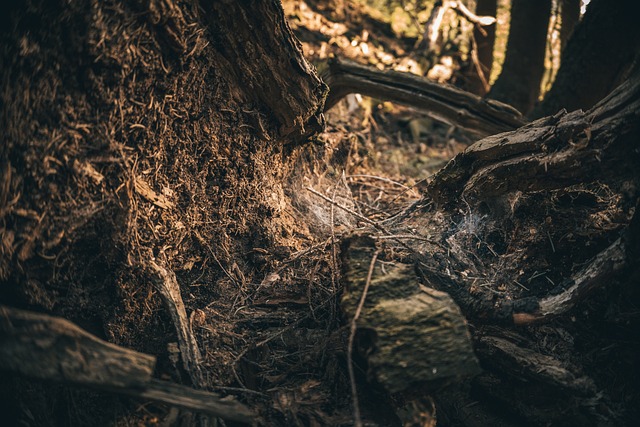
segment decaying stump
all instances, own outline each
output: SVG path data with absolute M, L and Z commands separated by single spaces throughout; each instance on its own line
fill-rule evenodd
M 414 334 L 403 336 L 402 327 L 418 323 L 417 318 L 393 317 L 393 308 L 401 300 L 404 316 L 409 316 L 423 303 L 420 285 L 449 293 L 460 307 L 470 326 L 474 351 L 484 371 L 465 386 L 450 387 L 433 393 L 443 419 L 452 424 L 472 426 L 479 418 L 492 425 L 560 425 L 615 425 L 622 420 L 608 396 L 617 390 L 593 380 L 589 365 L 576 356 L 573 344 L 581 337 L 572 333 L 576 310 L 585 304 L 593 293 L 627 277 L 629 271 L 637 271 L 637 217 L 631 221 L 637 202 L 640 176 L 638 172 L 640 129 L 640 69 L 635 69 L 635 75 L 588 112 L 577 111 L 544 118 L 519 129 L 485 138 L 456 157 L 431 180 L 422 199 L 395 217 L 369 230 L 372 237 L 384 230 L 385 235 L 388 276 L 380 275 L 367 297 L 371 311 L 363 311 L 357 328 L 378 330 L 377 340 L 395 334 L 397 348 L 415 344 Z M 362 286 L 362 265 L 368 258 L 347 248 L 345 261 L 347 293 L 342 305 L 347 314 L 353 313 L 354 301 L 349 293 Z M 395 391 L 395 373 L 381 373 L 392 365 L 401 366 L 396 356 L 403 352 L 397 349 L 382 362 L 375 351 L 366 356 L 372 372 L 377 372 L 376 380 Z M 422 337 L 434 347 L 429 352 L 448 354 L 449 342 L 436 326 Z M 421 282 L 410 292 L 412 268 L 393 266 L 393 259 L 414 260 Z M 414 376 L 414 366 L 423 366 L 424 358 L 406 364 L 406 374 Z M 352 271 L 359 271 L 358 280 L 354 282 Z M 459 362 L 456 358 L 433 363 Z

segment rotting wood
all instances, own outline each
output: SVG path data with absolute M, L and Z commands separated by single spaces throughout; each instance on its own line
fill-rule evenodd
M 513 313 L 514 324 L 523 325 L 547 321 L 551 318 L 568 312 L 597 288 L 604 287 L 609 280 L 626 265 L 625 249 L 621 237 L 594 258 L 586 267 L 575 274 L 567 281 L 569 285 L 566 290 L 556 295 L 547 296 L 539 301 L 537 310 L 532 313 Z
M 374 268 L 369 288 L 360 317 L 356 320 L 358 331 L 357 348 L 361 354 L 366 354 L 370 375 L 392 393 L 405 391 L 413 387 L 423 387 L 433 390 L 475 375 L 480 371 L 472 349 L 466 322 L 455 302 L 445 293 L 420 285 L 412 266 L 400 263 L 386 266 L 384 270 L 378 265 Z M 346 288 L 340 305 L 348 317 L 353 317 L 361 300 L 371 260 L 375 250 L 374 240 L 368 235 L 353 235 L 343 241 L 343 278 Z
M 467 148 L 431 179 L 421 200 L 380 225 L 394 235 L 419 235 L 442 244 L 436 245 L 413 238 L 392 247 L 394 240 L 386 239 L 390 248 L 380 255 L 414 261 L 422 283 L 450 294 L 472 325 L 475 352 L 485 372 L 471 380 L 471 388 L 457 388 L 462 400 L 444 403 L 446 390 L 433 391 L 440 412 L 450 417 L 450 424 L 471 425 L 457 410 L 464 401 L 474 400 L 481 414 L 498 405 L 505 407 L 519 424 L 530 421 L 536 425 L 600 425 L 599 414 L 606 414 L 604 425 L 621 425 L 611 402 L 611 387 L 600 383 L 594 368 L 581 357 L 574 357 L 579 336 L 572 327 L 574 318 L 589 324 L 593 306 L 602 309 L 601 302 L 587 299 L 593 292 L 637 276 L 638 212 L 625 232 L 624 225 L 637 205 L 640 113 L 640 67 L 635 74 L 590 111 L 562 112 L 536 121 L 510 132 L 490 136 Z M 586 241 L 572 235 L 573 227 L 598 242 L 598 247 L 575 247 Z M 372 283 L 371 290 L 399 292 L 402 286 Z M 406 302 L 402 309 L 409 313 L 412 302 Z M 598 218 L 605 218 L 605 227 L 598 226 Z M 350 286 L 348 272 L 342 276 Z M 522 334 L 513 332 L 523 324 Z M 618 218 L 611 225 L 608 215 Z M 634 188 L 630 192 L 620 182 Z M 611 342 L 600 334 L 597 339 Z M 375 305 L 372 292 L 368 300 Z M 382 316 L 370 316 L 381 322 Z M 575 218 L 560 217 L 575 214 Z
M 190 325 L 180 291 L 180 288 L 174 272 L 159 264 L 151 258 L 145 261 L 151 271 L 154 288 L 159 292 L 175 326 L 178 338 L 178 342 L 184 367 L 189 374 L 194 385 L 199 388 L 203 388 L 205 384 L 201 369 L 201 355 Z
M 432 200 L 441 205 L 461 200 L 496 200 L 508 192 L 546 190 L 565 187 L 585 180 L 584 169 L 589 170 L 592 176 L 602 176 L 612 180 L 624 173 L 632 175 L 630 162 L 624 162 L 624 156 L 633 152 L 632 132 L 637 132 L 636 124 L 640 113 L 640 84 L 637 80 L 640 74 L 639 68 L 634 75 L 588 112 L 576 111 L 569 113 L 562 111 L 555 115 L 537 120 L 515 131 L 488 137 L 470 146 L 437 174 L 427 188 L 427 192 Z
M 365 66 L 349 61 L 334 58 L 330 60 L 322 76 L 331 89 L 325 104 L 325 110 L 329 109 L 348 93 L 358 93 L 398 103 L 422 110 L 434 119 L 463 128 L 480 137 L 512 130 L 526 123 L 518 111 L 508 105 L 495 101 L 481 98 L 475 95 L 444 84 L 435 83 L 412 74 L 393 71 L 381 71 L 375 68 Z
M 104 341 L 90 334 L 66 319 L 17 309 L 0 305 L 0 367 L 4 370 L 38 379 L 91 387 L 96 389 L 154 401 L 235 421 L 249 423 L 253 421 L 254 415 L 247 407 L 231 398 L 222 398 L 216 394 L 151 378 L 157 361 L 155 357 L 118 346 Z
M 0 331 L 2 335 L 0 350 L 0 366 L 5 369 L 36 378 L 90 385 L 95 384 L 116 387 L 135 387 L 150 381 L 155 365 L 155 357 L 129 350 L 106 342 L 88 333 L 65 319 L 20 310 L 0 305 Z
M 304 58 L 300 42 L 294 36 L 288 24 L 280 2 L 255 2 L 249 3 L 232 0 L 201 0 L 199 3 L 207 20 L 212 42 L 227 61 L 219 66 L 229 69 L 238 79 L 238 87 L 245 87 L 244 93 L 252 95 L 254 99 L 250 100 L 266 115 L 275 117 L 276 137 L 297 142 L 305 141 L 312 134 L 322 130 L 324 126 L 324 118 L 322 114 L 327 88 L 318 76 L 315 69 Z M 256 125 L 257 130 L 262 133 L 261 125 Z M 255 110 L 255 116 L 259 117 L 260 112 Z M 240 96 L 238 93 L 229 96 Z
M 496 372 L 508 373 L 523 380 L 533 380 L 550 385 L 556 388 L 565 389 L 576 393 L 581 396 L 593 396 L 596 392 L 596 388 L 592 379 L 569 371 L 559 360 L 519 346 L 503 338 L 488 336 L 479 339 L 476 348 L 480 357 L 485 365 L 491 365 Z

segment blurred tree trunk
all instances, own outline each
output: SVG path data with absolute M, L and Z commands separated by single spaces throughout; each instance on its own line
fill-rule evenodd
M 514 0 L 511 9 L 511 22 L 505 61 L 500 75 L 491 90 L 488 96 L 499 101 L 512 105 L 524 114 L 528 113 L 533 107 L 539 95 L 541 82 L 544 72 L 544 64 L 546 43 L 551 7 L 551 0 Z
M 569 40 L 566 49 L 562 53 L 561 65 L 552 88 L 543 101 L 530 116 L 539 117 L 555 113 L 563 108 L 568 110 L 587 109 L 603 98 L 618 84 L 622 81 L 639 48 L 640 38 L 640 27 L 637 22 L 637 2 L 633 0 L 623 0 L 612 2 L 601 0 L 592 0 L 582 20 L 577 26 L 573 35 Z
M 580 19 L 581 0 L 561 0 L 561 21 L 560 34 L 561 52 L 564 52 L 567 43 Z
M 485 85 L 489 81 L 492 69 L 493 61 L 493 55 L 496 31 L 496 24 L 483 27 L 481 31 L 477 26 L 474 30 L 473 35 L 476 44 L 477 52 L 477 58 L 483 74 L 484 79 L 476 72 L 471 75 L 468 87 L 469 92 L 483 96 L 487 93 L 487 89 Z M 476 7 L 476 15 L 481 16 L 491 16 L 496 17 L 497 13 L 497 0 L 478 0 Z

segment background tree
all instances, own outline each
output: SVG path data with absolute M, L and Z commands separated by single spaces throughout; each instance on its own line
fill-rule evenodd
M 546 42 L 551 9 L 551 0 L 513 0 L 511 10 L 511 21 L 508 39 L 506 55 L 501 73 L 488 94 L 489 97 L 511 105 L 516 108 L 524 114 L 528 113 L 533 107 L 539 95 L 541 82 L 544 72 L 544 65 Z
M 623 0 L 612 2 L 601 0 L 593 0 L 589 4 L 583 18 L 579 23 L 562 54 L 561 64 L 552 87 L 540 104 L 531 115 L 535 117 L 552 114 L 563 108 L 569 110 L 588 109 L 605 96 L 622 80 L 640 46 L 640 27 L 634 19 L 638 12 L 638 3 L 632 0 Z
M 473 37 L 476 45 L 478 62 L 482 70 L 484 79 L 480 78 L 477 74 L 471 74 L 468 90 L 473 93 L 483 96 L 488 92 L 486 84 L 489 82 L 493 65 L 495 40 L 496 36 L 496 24 L 479 28 L 476 27 L 473 32 Z M 476 3 L 476 15 L 481 16 L 497 16 L 497 0 L 478 0 Z
M 560 3 L 560 13 L 561 19 L 560 34 L 560 42 L 561 52 L 564 52 L 567 43 L 580 19 L 581 13 L 581 0 L 562 0 Z

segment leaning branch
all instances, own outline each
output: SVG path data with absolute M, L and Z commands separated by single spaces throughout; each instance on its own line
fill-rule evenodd
M 203 388 L 205 384 L 201 370 L 201 355 L 196 341 L 187 318 L 185 307 L 182 299 L 178 282 L 174 272 L 157 263 L 154 259 L 151 258 L 145 261 L 152 275 L 152 281 L 155 289 L 159 292 L 175 326 L 178 338 L 178 342 L 184 367 L 189 374 L 194 385 L 199 388 Z
M 336 58 L 329 61 L 328 67 L 322 77 L 331 89 L 325 104 L 325 110 L 332 108 L 340 99 L 351 93 L 357 93 L 406 105 L 423 111 L 434 119 L 463 128 L 480 137 L 512 130 L 526 123 L 519 112 L 508 105 L 492 100 L 484 99 L 451 86 L 432 82 L 412 74 L 393 71 L 384 71 Z

